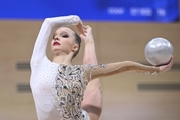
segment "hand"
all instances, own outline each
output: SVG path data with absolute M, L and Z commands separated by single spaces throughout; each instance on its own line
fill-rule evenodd
M 83 24 L 81 20 L 80 20 L 78 24 L 77 23 L 76 27 L 80 33 L 81 34 L 85 36 L 85 33 L 87 33 L 86 28 L 85 24 L 84 26 Z
M 167 65 L 163 65 L 158 68 L 160 69 L 159 73 L 163 73 L 169 71 L 171 68 L 172 67 L 174 58 L 172 57 L 170 61 Z
M 82 34 L 80 34 L 81 39 L 86 43 L 94 43 L 92 32 L 92 28 L 91 27 L 87 25 L 88 26 L 84 26 L 86 27 L 86 31 L 85 36 Z

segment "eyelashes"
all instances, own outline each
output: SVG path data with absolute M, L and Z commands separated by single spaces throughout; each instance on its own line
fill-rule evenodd
M 70 37 L 66 34 L 63 34 L 62 36 L 63 38 L 67 38 Z
M 70 36 L 66 34 L 62 34 L 61 37 L 66 38 L 68 38 Z M 53 35 L 53 39 L 55 39 L 55 36 L 57 35 Z

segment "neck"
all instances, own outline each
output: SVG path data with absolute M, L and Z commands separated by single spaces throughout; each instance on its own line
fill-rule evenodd
M 63 54 L 55 55 L 53 59 L 53 62 L 59 64 L 72 65 L 71 59 L 72 59 L 73 52 L 68 53 L 70 54 Z

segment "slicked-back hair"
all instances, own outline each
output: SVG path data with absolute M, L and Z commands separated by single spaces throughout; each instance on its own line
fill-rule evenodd
M 74 54 L 72 58 L 72 59 L 76 57 L 79 52 L 81 45 L 81 39 L 79 35 L 73 30 L 74 32 L 75 38 L 75 42 L 78 46 L 78 49 Z

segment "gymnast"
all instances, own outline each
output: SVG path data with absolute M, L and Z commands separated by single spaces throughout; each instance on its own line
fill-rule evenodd
M 134 71 L 139 73 L 152 74 L 156 74 L 163 73 L 170 70 L 173 63 L 173 56 L 170 62 L 166 65 L 161 66 L 157 67 L 143 65 L 139 63 L 130 61 L 126 61 L 113 63 L 103 64 L 97 64 L 97 58 L 96 58 L 94 42 L 92 34 L 92 27 L 83 25 L 83 24 L 79 17 L 75 15 L 65 16 L 50 18 L 45 19 L 42 25 L 35 44 L 30 63 L 31 69 L 31 75 L 30 84 L 35 104 L 38 120 L 98 120 L 100 116 L 102 108 L 101 97 L 101 86 L 99 80 L 100 77 L 108 76 L 125 72 Z M 73 58 L 78 54 L 80 48 L 81 42 L 81 38 L 85 45 L 85 50 L 84 57 L 82 65 L 73 65 L 72 62 Z M 57 29 L 53 36 L 51 43 L 51 50 L 54 56 L 52 61 L 49 60 L 46 55 L 46 49 L 48 42 L 50 36 L 53 29 Z M 80 36 L 76 32 L 66 26 L 76 26 L 80 33 Z

